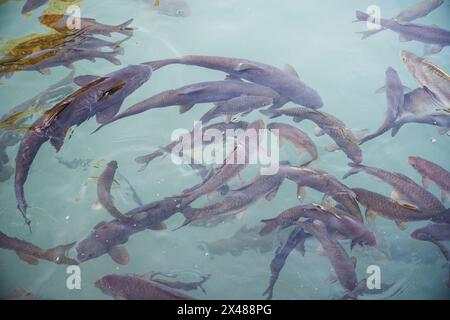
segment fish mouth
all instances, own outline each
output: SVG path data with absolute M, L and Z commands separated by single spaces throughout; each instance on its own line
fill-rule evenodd
M 402 61 L 406 63 L 408 59 L 410 54 L 409 53 L 408 51 L 402 50 L 400 53 L 400 57 Z

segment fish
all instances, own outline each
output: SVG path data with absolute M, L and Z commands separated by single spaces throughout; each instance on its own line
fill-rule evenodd
M 432 223 L 417 229 L 411 234 L 411 237 L 418 240 L 431 241 L 446 241 L 450 240 L 450 224 L 442 223 Z
M 24 194 L 24 185 L 27 179 L 30 167 L 41 146 L 49 140 L 58 153 L 64 143 L 65 136 L 69 128 L 73 126 L 78 126 L 95 115 L 97 122 L 101 123 L 110 119 L 117 113 L 126 97 L 146 82 L 151 77 L 151 69 L 143 65 L 132 65 L 113 72 L 104 77 L 90 76 L 78 76 L 74 80 L 81 88 L 60 102 L 38 119 L 26 133 L 20 144 L 16 159 L 15 186 L 15 191 L 19 209 L 28 225 L 32 222 L 26 216 L 27 206 Z
M 279 226 L 284 227 L 291 225 L 292 222 L 296 221 L 300 218 L 312 219 L 321 221 L 327 228 L 330 233 L 334 233 L 341 239 L 352 239 L 351 249 L 355 244 L 373 246 L 377 245 L 377 240 L 375 234 L 366 227 L 364 223 L 348 213 L 337 208 L 331 207 L 327 208 L 323 206 L 311 204 L 313 205 L 304 205 L 298 206 L 285 210 L 275 218 L 271 219 L 262 220 L 265 225 L 261 230 L 260 234 L 263 235 L 273 230 Z
M 0 248 L 13 251 L 17 254 L 20 259 L 29 264 L 33 265 L 37 265 L 39 262 L 39 260 L 44 260 L 58 264 L 71 265 L 78 265 L 79 263 L 74 259 L 69 258 L 67 255 L 68 251 L 74 246 L 76 242 L 70 243 L 71 244 L 62 245 L 46 250 L 44 250 L 37 246 L 33 244 L 23 240 L 17 238 L 11 237 L 0 231 Z
M 299 226 L 318 240 L 321 244 L 337 276 L 337 278 L 342 287 L 348 292 L 352 292 L 358 287 L 358 281 L 355 269 L 355 260 L 350 258 L 345 250 L 334 237 L 330 235 L 323 223 L 315 220 L 313 223 L 305 222 L 296 222 L 295 224 Z
M 215 106 L 206 113 L 199 120 L 204 124 L 220 116 L 225 116 L 229 117 L 241 114 L 245 116 L 249 114 L 254 110 L 271 105 L 273 102 L 273 98 L 269 97 L 259 96 L 254 96 L 242 95 L 228 100 L 215 103 Z
M 431 125 L 439 127 L 439 129 L 443 129 L 450 130 L 450 114 L 442 112 L 436 112 L 423 115 L 413 115 L 405 116 L 397 120 L 392 127 L 391 136 L 396 136 L 398 132 L 405 124 L 412 123 L 424 124 Z
M 390 20 L 405 22 L 410 22 L 415 20 L 426 16 L 440 6 L 441 6 L 444 0 L 422 0 L 400 12 L 400 13 Z M 362 39 L 366 39 L 366 38 L 387 29 L 382 28 L 378 30 L 371 30 L 362 32 Z
M 271 271 L 271 275 L 270 282 L 268 288 L 264 291 L 263 296 L 267 294 L 267 300 L 272 300 L 274 287 L 281 271 L 284 266 L 289 255 L 296 247 L 301 247 L 304 255 L 304 244 L 305 240 L 311 236 L 310 234 L 305 232 L 302 228 L 297 228 L 292 230 L 284 246 L 280 246 L 276 251 L 275 256 L 272 260 L 270 266 Z
M 443 205 L 434 195 L 416 183 L 408 177 L 400 173 L 392 173 L 379 168 L 349 163 L 350 168 L 349 172 L 344 175 L 343 179 L 360 172 L 364 172 L 373 176 L 392 186 L 395 192 L 394 198 L 401 199 L 405 199 L 422 211 L 432 214 L 438 214 L 444 212 L 446 208 Z
M 276 92 L 269 88 L 254 84 L 236 80 L 224 80 L 220 81 L 203 82 L 189 85 L 176 89 L 168 90 L 155 95 L 130 107 L 106 123 L 102 124 L 96 131 L 100 130 L 101 128 L 118 120 L 147 111 L 152 109 L 178 105 L 180 106 L 180 113 L 184 113 L 191 109 L 195 104 L 221 101 L 230 99 L 244 95 L 269 97 L 277 99 L 278 95 Z
M 126 265 L 129 261 L 128 254 L 124 246 L 120 246 L 126 243 L 131 235 L 146 230 L 161 230 L 165 229 L 164 221 L 168 219 L 180 211 L 180 199 L 175 197 L 171 197 L 162 199 L 128 211 L 124 214 L 131 217 L 128 219 L 122 220 L 115 219 L 108 222 L 104 221 L 97 224 L 86 238 L 79 242 L 77 248 L 77 258 L 81 263 L 101 256 L 108 253 L 116 263 Z
M 49 0 L 27 0 L 22 9 L 21 13 L 24 14 L 30 13 L 32 11 L 46 4 Z
M 310 108 L 320 108 L 324 105 L 320 96 L 316 90 L 310 87 L 301 80 L 298 74 L 292 66 L 287 64 L 283 70 L 270 65 L 254 61 L 243 59 L 214 56 L 202 56 L 189 55 L 180 57 L 158 61 L 146 62 L 155 70 L 168 65 L 175 64 L 179 64 L 192 65 L 224 72 L 236 78 L 240 78 L 257 84 L 271 88 L 287 99 L 302 106 Z M 276 103 L 271 108 L 279 108 L 288 101 Z
M 368 135 L 361 139 L 359 144 L 362 144 L 379 136 L 391 129 L 396 120 L 399 116 L 402 108 L 404 104 L 404 92 L 403 85 L 398 74 L 396 70 L 391 67 L 388 67 L 385 73 L 385 86 L 384 86 L 386 94 L 387 109 L 385 113 L 385 117 L 384 121 L 380 127 L 374 132 Z
M 76 169 L 80 167 L 84 169 L 86 172 L 86 169 L 95 161 L 92 159 L 86 159 L 76 158 L 69 161 L 64 159 L 60 157 L 55 157 L 58 162 L 64 166 L 69 169 Z
M 95 287 L 99 288 L 104 294 L 111 296 L 116 299 L 127 300 L 194 300 L 193 298 L 169 287 L 149 279 L 144 276 L 128 275 L 120 275 L 112 274 L 103 277 L 95 282 Z
M 323 193 L 327 196 L 332 198 L 344 206 L 347 211 L 353 216 L 360 221 L 363 221 L 359 207 L 354 197 L 353 191 L 348 187 L 339 181 L 333 176 L 324 171 L 305 167 L 280 166 L 279 171 L 285 174 L 286 178 L 296 183 L 298 188 L 297 195 L 300 200 L 304 200 L 306 189 L 306 187 L 312 188 Z
M 134 29 L 128 26 L 133 22 L 133 18 L 123 23 L 116 26 L 108 25 L 97 22 L 95 19 L 89 18 L 80 18 L 80 29 L 86 30 L 86 34 L 96 34 L 105 36 L 110 37 L 112 33 L 119 33 L 124 35 L 128 37 L 132 36 Z M 55 30 L 56 31 L 62 33 L 69 33 L 73 31 L 71 22 L 73 18 L 69 15 L 55 14 L 46 14 L 39 17 L 39 22 L 44 25 Z
M 429 93 L 437 104 L 444 108 L 450 108 L 450 76 L 441 68 L 431 62 L 408 51 L 404 50 L 400 52 L 400 57 L 406 68 L 411 74 L 419 85 Z
M 409 92 L 404 95 L 404 103 L 401 109 L 401 115 L 405 114 L 403 113 L 421 114 L 427 111 L 427 109 L 434 105 L 433 98 L 425 89 L 421 88 L 417 88 Z
M 420 157 L 408 156 L 408 163 L 416 170 L 421 174 L 422 178 L 422 184 L 424 188 L 428 188 L 430 181 L 434 182 L 441 190 L 441 200 L 445 203 L 450 197 L 450 172 L 445 169 L 437 164 L 429 160 Z
M 150 162 L 159 157 L 167 154 L 172 152 L 175 148 L 179 147 L 182 142 L 183 136 L 180 139 L 173 141 L 169 144 L 165 146 L 159 148 L 153 152 L 144 156 L 140 156 L 135 159 L 136 162 L 143 165 L 140 170 L 141 171 L 147 167 Z M 203 144 L 208 144 L 214 141 L 203 141 L 203 137 L 205 132 L 209 129 L 215 129 L 221 131 L 224 135 L 228 129 L 241 129 L 245 130 L 248 126 L 248 122 L 239 121 L 237 122 L 232 122 L 228 123 L 222 122 L 209 125 L 203 128 L 202 132 L 202 140 Z M 195 136 L 195 129 L 188 134 L 192 142 L 194 140 Z
M 155 276 L 162 274 L 160 273 L 152 273 L 150 279 L 153 281 L 174 289 L 179 289 L 185 291 L 197 290 L 199 288 L 204 292 L 202 293 L 206 294 L 206 290 L 203 288 L 203 284 L 212 276 L 210 274 L 205 276 L 201 276 L 201 281 L 191 282 L 173 281 L 169 281 L 162 279 L 155 278 Z
M 391 20 L 380 18 L 379 23 L 383 28 L 388 29 L 399 34 L 399 39 L 401 42 L 414 41 L 422 42 L 423 43 L 436 45 L 440 47 L 444 47 L 450 45 L 450 31 L 436 26 L 431 26 L 395 20 Z M 367 21 L 372 18 L 368 14 L 361 11 L 356 11 L 356 17 L 358 21 Z
M 43 74 L 49 74 L 52 67 L 64 66 L 72 69 L 74 62 L 85 59 L 95 62 L 95 58 L 102 58 L 116 65 L 121 65 L 121 61 L 116 58 L 116 55 L 123 55 L 125 49 L 121 48 L 117 48 L 109 52 L 105 52 L 89 49 L 85 49 L 67 46 L 68 47 L 59 47 L 46 49 L 41 51 L 18 58 L 0 61 L 0 76 L 21 71 L 37 71 Z
M 264 237 L 259 236 L 259 232 L 261 228 L 257 226 L 249 228 L 245 225 L 244 225 L 234 233 L 231 237 L 218 239 L 210 242 L 203 241 L 198 247 L 208 255 L 212 260 L 217 255 L 222 256 L 228 253 L 234 256 L 240 256 L 243 252 L 251 250 L 262 254 L 270 252 L 274 249 L 276 242 L 274 234 L 268 235 Z
M 123 214 L 118 210 L 114 203 L 114 201 L 111 195 L 111 188 L 114 178 L 116 171 L 118 167 L 117 161 L 112 161 L 107 164 L 105 169 L 98 179 L 97 186 L 97 194 L 99 202 L 102 206 L 104 208 L 115 218 L 120 220 L 130 218 L 130 217 Z
M 260 110 L 261 113 L 270 117 L 271 118 L 275 118 L 283 115 L 293 117 L 294 122 L 298 123 L 306 119 L 313 121 L 323 132 L 332 138 L 349 159 L 356 163 L 362 163 L 362 152 L 359 146 L 359 141 L 353 134 L 350 128 L 347 127 L 345 123 L 330 114 L 316 110 L 298 107 L 296 108 L 292 108 L 276 110 Z
M 310 156 L 310 160 L 301 166 L 307 166 L 312 162 L 318 159 L 318 151 L 316 146 L 312 140 L 307 133 L 298 128 L 288 124 L 273 122 L 266 125 L 268 130 L 278 130 L 279 136 L 282 143 L 286 141 L 290 143 L 301 153 L 305 150 Z
M 216 170 L 213 175 L 198 185 L 186 190 L 181 196 L 183 198 L 182 205 L 184 207 L 199 197 L 203 195 L 212 193 L 225 184 L 232 178 L 236 176 L 249 165 L 251 157 L 260 151 L 258 147 L 254 148 L 248 143 L 246 143 L 246 136 L 256 129 L 257 134 L 261 128 L 262 129 L 266 126 L 262 120 L 258 120 L 251 123 L 243 133 L 236 138 L 236 148 L 228 154 L 221 167 Z M 242 154 L 246 154 L 243 163 L 237 163 L 237 157 Z
M 250 182 L 235 189 L 231 189 L 225 196 L 216 202 L 201 208 L 194 208 L 187 206 L 182 208 L 181 211 L 185 217 L 185 221 L 178 229 L 187 225 L 196 220 L 205 220 L 222 218 L 242 213 L 249 207 L 263 197 L 270 201 L 276 196 L 277 191 L 284 179 L 284 175 L 280 173 L 278 173 L 271 175 L 259 175 Z
M 406 227 L 405 222 L 416 221 L 430 220 L 438 215 L 438 213 L 419 210 L 414 206 L 398 202 L 380 194 L 361 188 L 352 188 L 356 195 L 357 201 L 367 208 L 365 214 L 367 222 L 372 223 L 375 217 L 378 216 L 394 221 L 398 227 L 403 231 Z
M 154 3 L 153 7 L 156 11 L 158 14 L 176 17 L 189 17 L 192 13 L 191 9 L 188 3 L 182 0 L 157 0 L 158 3 Z

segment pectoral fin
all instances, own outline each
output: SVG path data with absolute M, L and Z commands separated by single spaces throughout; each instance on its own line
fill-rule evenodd
M 376 217 L 376 212 L 372 210 L 368 209 L 366 209 L 365 216 L 368 224 L 372 224 L 374 221 Z
M 182 114 L 190 110 L 194 105 L 195 104 L 191 104 L 187 105 L 180 105 L 179 108 L 179 113 Z
M 22 253 L 18 251 L 15 251 L 19 258 L 29 264 L 33 265 L 37 265 L 39 263 L 39 259 L 38 259 L 35 257 Z
M 101 77 L 90 75 L 82 75 L 84 76 L 79 76 L 74 78 L 73 81 L 75 84 L 81 87 L 83 87 L 94 81 L 99 79 Z
M 108 107 L 104 110 L 100 112 L 96 113 L 96 119 L 97 123 L 102 124 L 103 124 L 107 122 L 113 118 L 119 111 L 121 106 L 121 104 L 116 104 L 118 105 L 112 105 Z
M 300 78 L 297 72 L 292 65 L 288 64 L 285 64 L 284 69 L 284 71 L 288 74 L 297 78 L 300 79 Z
M 108 253 L 110 255 L 114 262 L 115 262 L 122 265 L 127 265 L 129 262 L 129 256 L 127 251 L 125 247 L 117 246 L 115 246 L 111 248 Z
M 383 86 L 381 87 L 374 92 L 377 94 L 385 93 L 386 92 L 386 88 L 387 87 Z
M 395 222 L 399 229 L 403 231 L 403 230 L 407 229 L 407 225 L 403 222 L 399 221 L 396 220 Z
M 267 201 L 269 201 L 273 200 L 276 196 L 279 188 L 276 188 L 266 195 L 266 197 L 265 197 Z

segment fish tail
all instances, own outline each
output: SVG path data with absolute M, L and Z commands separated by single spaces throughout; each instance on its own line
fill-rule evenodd
M 72 242 L 72 243 L 65 245 L 61 245 L 50 249 L 45 252 L 44 255 L 49 261 L 52 261 L 58 264 L 74 265 L 78 265 L 80 263 L 79 262 L 75 260 L 70 258 L 67 256 L 67 252 L 76 244 L 76 242 Z
M 101 57 L 115 65 L 120 65 L 122 64 L 120 60 L 115 57 L 117 55 L 123 55 L 124 49 L 122 48 L 118 48 L 118 49 L 111 52 L 103 52 L 101 53 Z
M 354 22 L 359 21 L 367 21 L 367 20 L 369 17 L 370 16 L 366 13 L 358 10 L 358 11 L 355 12 L 357 21 L 356 19 Z
M 280 111 L 275 109 L 268 109 L 266 110 L 260 110 L 260 114 L 261 113 L 264 115 L 269 116 L 270 119 L 276 118 L 282 115 Z
M 363 40 L 379 32 L 384 30 L 383 27 L 382 29 L 374 30 L 370 30 L 366 31 L 358 32 L 357 33 L 362 35 L 361 40 Z
M 260 221 L 265 224 L 259 232 L 260 237 L 261 236 L 264 236 L 269 234 L 273 232 L 278 226 L 277 218 L 274 218 L 270 219 L 265 219 Z
M 135 158 L 135 162 L 136 162 L 143 165 L 140 169 L 139 171 L 143 171 L 148 165 L 151 161 L 158 157 L 160 154 L 156 152 L 153 152 L 153 153 Z
M 364 167 L 364 166 L 353 163 L 348 163 L 348 167 L 349 165 L 351 168 L 343 177 L 343 179 L 345 179 L 350 176 L 359 173 Z
M 116 27 L 117 31 L 118 32 L 122 34 L 128 36 L 126 37 L 131 37 L 133 34 L 134 28 L 128 26 L 133 22 L 134 19 L 131 19 L 121 24 Z

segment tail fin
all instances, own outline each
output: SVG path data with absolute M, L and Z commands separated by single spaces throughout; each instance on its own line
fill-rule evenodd
M 135 162 L 136 162 L 143 165 L 139 170 L 139 171 L 143 171 L 148 165 L 149 163 L 160 155 L 157 151 L 153 152 L 153 153 L 135 158 Z
M 124 53 L 124 49 L 119 47 L 115 50 L 110 52 L 103 52 L 101 53 L 101 57 L 114 64 L 115 65 L 120 65 L 122 64 L 120 60 L 115 57 L 117 55 L 123 55 Z
M 369 16 L 368 14 L 358 10 L 355 14 L 356 14 L 356 18 L 357 20 L 353 22 L 360 21 L 368 21 L 366 20 L 370 17 Z
M 61 245 L 50 249 L 45 252 L 44 255 L 49 261 L 52 261 L 58 264 L 73 265 L 77 265 L 80 263 L 79 262 L 75 260 L 70 258 L 67 256 L 67 252 L 77 243 L 75 242 L 65 245 Z
M 207 294 L 206 290 L 204 289 L 203 285 L 211 276 L 211 274 L 209 274 L 205 276 L 202 276 L 202 280 L 198 283 L 198 287 L 201 289 L 204 294 Z
M 261 236 L 264 236 L 269 234 L 273 232 L 279 225 L 276 217 L 271 219 L 260 220 L 265 224 L 263 227 L 259 232 L 260 237 Z
M 370 30 L 366 31 L 358 32 L 357 33 L 362 35 L 361 40 L 363 40 L 375 34 L 379 33 L 379 32 L 384 30 L 384 28 L 380 28 L 382 29 L 374 30 Z
M 194 216 L 195 210 L 194 208 L 188 206 L 184 208 L 181 211 L 185 218 L 185 220 L 182 225 L 181 225 L 172 231 L 175 231 L 189 224 L 195 220 Z
M 133 21 L 135 19 L 131 19 L 121 24 L 116 27 L 117 31 L 118 32 L 125 35 L 129 37 L 133 35 L 134 28 L 129 27 L 129 26 Z
M 348 163 L 348 167 L 349 165 L 351 168 L 343 177 L 343 179 L 345 179 L 350 176 L 356 174 L 360 172 L 364 166 L 353 163 Z
M 280 111 L 275 109 L 268 109 L 266 110 L 260 110 L 260 114 L 261 113 L 264 115 L 269 116 L 270 119 L 276 118 L 282 115 Z

